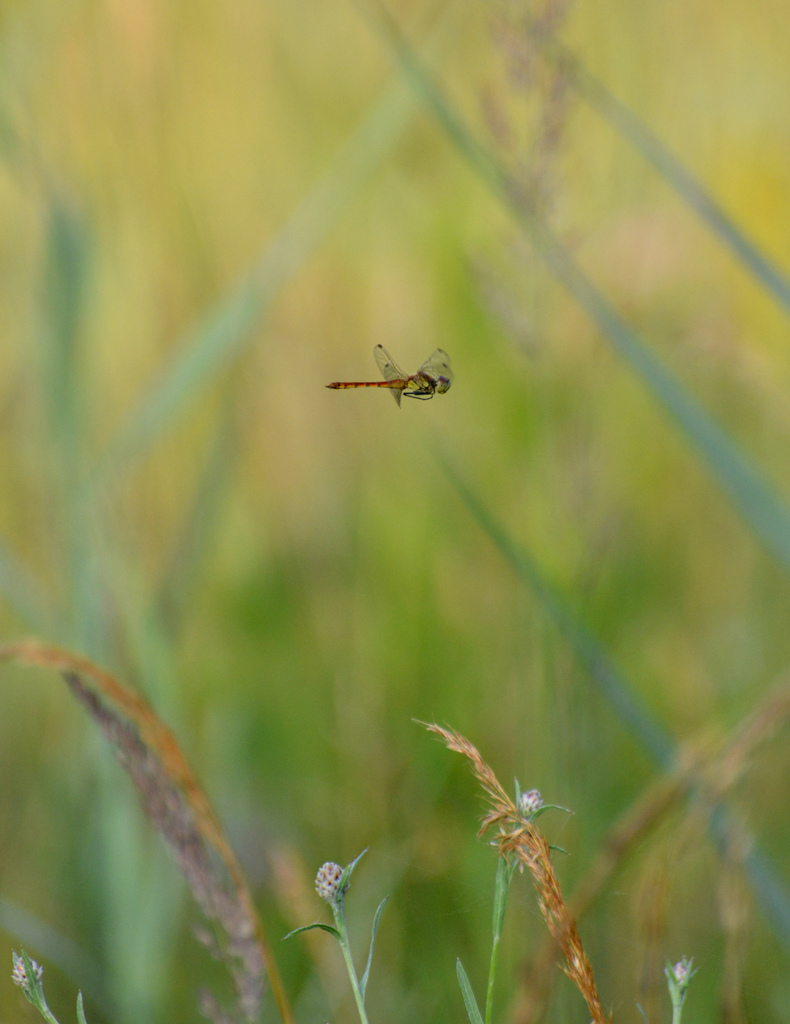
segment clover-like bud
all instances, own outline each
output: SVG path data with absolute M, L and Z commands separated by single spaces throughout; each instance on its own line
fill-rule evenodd
M 524 817 L 531 817 L 543 806 L 543 797 L 538 789 L 533 789 L 521 794 L 519 802 L 519 810 Z
M 339 883 L 343 873 L 343 869 L 337 864 L 333 862 L 327 862 L 322 865 L 317 874 L 316 878 L 315 887 L 319 897 L 329 903 L 333 903 L 337 901 Z
M 12 982 L 27 992 L 29 989 L 29 983 L 23 958 L 14 951 L 12 954 L 12 961 L 13 965 L 12 978 Z M 38 981 L 41 981 L 43 974 L 43 967 L 38 964 L 35 960 L 30 959 L 30 963 Z
M 693 961 L 684 957 L 681 961 L 670 967 L 671 973 L 679 987 L 683 989 L 687 987 L 694 973 L 693 968 Z

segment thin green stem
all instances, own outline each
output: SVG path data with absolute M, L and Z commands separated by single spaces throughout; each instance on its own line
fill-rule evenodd
M 493 1000 L 494 986 L 501 936 L 495 935 L 493 939 L 486 999 L 485 1016 L 485 1024 L 491 1024 L 493 1007 Z
M 362 1024 L 369 1024 L 364 1005 L 364 997 L 357 976 L 349 944 L 346 925 L 344 908 L 342 904 L 333 904 L 332 906 L 335 922 L 340 938 L 340 943 Z
M 516 862 L 509 864 L 506 860 L 501 858 L 498 863 L 495 891 L 493 922 L 493 938 L 486 998 L 485 1019 L 485 1024 L 492 1024 L 494 987 L 508 892 L 513 875 L 517 865 Z
M 681 1024 L 682 1013 L 686 992 L 685 988 L 681 990 L 678 986 L 674 988 L 670 985 L 670 992 L 673 1012 L 672 1019 L 672 1024 Z

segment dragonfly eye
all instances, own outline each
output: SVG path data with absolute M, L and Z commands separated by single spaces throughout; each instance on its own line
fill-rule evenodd
M 450 379 L 444 376 L 439 376 L 436 381 L 436 390 L 440 393 L 444 393 L 448 391 L 451 385 Z

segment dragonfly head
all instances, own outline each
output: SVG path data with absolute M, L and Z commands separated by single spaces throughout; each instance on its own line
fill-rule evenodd
M 451 385 L 451 380 L 445 376 L 438 376 L 435 381 L 435 389 L 437 393 L 442 394 L 447 392 Z

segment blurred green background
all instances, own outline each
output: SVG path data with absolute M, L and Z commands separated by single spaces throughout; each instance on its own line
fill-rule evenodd
M 494 853 L 474 837 L 483 802 L 461 759 L 442 750 L 412 719 L 438 720 L 468 735 L 508 786 L 513 776 L 575 814 L 544 819 L 568 893 L 587 873 L 609 830 L 662 772 L 643 729 L 623 717 L 576 654 L 592 636 L 622 674 L 613 691 L 635 701 L 641 723 L 678 743 L 731 730 L 784 674 L 790 655 L 787 529 L 790 353 L 787 310 L 688 203 L 533 45 L 523 15 L 548 16 L 565 43 L 676 153 L 771 262 L 790 267 L 789 15 L 783 3 L 614 3 L 546 6 L 400 3 L 391 11 L 471 132 L 522 188 L 519 210 L 535 210 L 685 393 L 709 412 L 776 496 L 748 488 L 738 511 L 695 442 L 659 400 L 656 374 L 637 375 L 528 243 L 515 217 L 439 124 L 415 72 L 398 65 L 389 31 L 351 3 L 44 1 L 0 9 L 0 637 L 33 634 L 92 656 L 142 691 L 171 725 L 212 798 L 254 887 L 300 1020 L 353 1020 L 336 950 L 279 936 L 325 911 L 309 894 L 317 866 L 371 849 L 354 876 L 350 923 L 362 957 L 375 904 L 388 892 L 368 1003 L 375 1021 L 463 1019 L 454 963 L 460 955 L 481 998 L 488 959 Z M 23 945 L 45 965 L 51 1006 L 69 1020 L 78 985 L 94 1022 L 196 1020 L 194 991 L 214 970 L 189 931 L 198 916 L 107 747 L 55 677 L 4 667 L 0 709 L 0 925 L 7 950 Z M 790 1015 L 787 743 L 764 743 L 726 797 L 735 836 L 750 836 L 770 878 L 712 840 L 704 796 L 677 805 L 633 851 L 580 924 L 605 1002 L 621 1021 L 670 1017 L 660 993 L 664 960 L 692 954 L 700 970 L 686 1010 L 693 1021 L 786 1021 Z M 398 408 L 382 390 L 328 392 L 329 381 L 377 379 L 371 348 L 381 342 L 410 373 L 439 345 L 450 353 L 457 380 L 447 396 Z M 506 935 L 499 1020 L 544 932 L 527 878 L 515 884 Z M 579 995 L 560 977 L 546 1020 L 586 1020 Z M 553 590 L 538 592 L 491 536 L 496 523 Z M 21 996 L 8 979 L 0 987 L 0 1020 L 21 1019 Z M 725 437 L 717 472 L 740 465 Z M 759 540 L 766 515 L 776 544 Z

